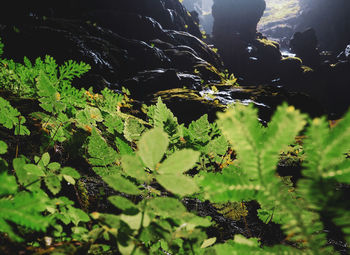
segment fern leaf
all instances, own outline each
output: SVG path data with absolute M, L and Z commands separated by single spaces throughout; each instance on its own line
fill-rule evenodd
M 0 199 L 0 219 L 4 219 L 34 230 L 41 231 L 45 231 L 50 222 L 50 219 L 41 215 L 41 214 L 46 208 L 48 200 L 41 194 L 32 194 L 24 192 L 18 194 L 12 199 Z
M 88 152 L 91 157 L 89 160 L 93 165 L 98 166 L 106 166 L 115 162 L 117 158 L 117 154 L 115 150 L 108 146 L 104 139 L 100 136 L 95 128 L 92 131 L 89 141 L 88 148 Z
M 350 111 L 348 111 L 341 121 L 333 128 L 329 131 L 329 135 L 326 137 L 325 142 L 326 146 L 323 151 L 323 156 L 320 162 L 320 167 L 325 169 L 332 165 L 338 164 L 341 159 L 339 156 L 349 151 L 350 147 Z
M 205 114 L 197 120 L 196 121 L 192 121 L 189 126 L 188 131 L 190 138 L 197 142 L 203 143 L 207 143 L 208 142 L 210 138 L 208 132 L 209 134 L 210 129 L 210 125 L 208 120 L 208 116 L 209 115 Z
M 301 113 L 293 108 L 295 107 L 284 104 L 278 107 L 266 129 L 263 136 L 264 140 L 261 144 L 260 150 L 260 160 L 261 168 L 265 173 L 275 171 L 279 158 L 280 151 L 293 142 L 298 133 L 299 133 L 306 123 L 304 115 L 300 114 Z
M 222 132 L 231 144 L 237 153 L 239 159 L 242 167 L 253 179 L 258 179 L 258 174 L 257 170 L 259 166 L 258 150 L 262 134 L 262 130 L 257 118 L 257 111 L 252 105 L 246 106 L 238 104 L 224 113 L 218 113 L 219 119 L 217 123 Z
M 241 175 L 239 176 L 228 169 L 224 169 L 221 173 L 207 173 L 200 177 L 198 181 L 203 190 L 204 196 L 212 202 L 218 203 L 221 202 L 235 201 L 252 200 L 256 199 L 257 193 L 264 188 L 258 184 L 250 181 L 249 176 L 245 175 Z
M 70 81 L 71 80 L 76 77 L 80 77 L 83 74 L 90 70 L 91 68 L 89 65 L 83 62 L 80 62 L 79 64 L 72 60 L 70 60 L 66 62 L 61 66 L 59 67 L 60 77 L 61 81 L 65 79 Z

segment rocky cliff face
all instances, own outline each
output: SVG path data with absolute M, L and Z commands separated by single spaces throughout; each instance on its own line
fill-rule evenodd
M 39 56 L 52 55 L 59 64 L 69 59 L 86 62 L 92 66 L 92 70 L 80 80 L 74 82 L 77 86 L 92 87 L 97 91 L 106 87 L 119 90 L 124 86 L 130 90 L 132 97 L 141 103 L 150 103 L 156 96 L 161 96 L 174 112 L 186 122 L 199 117 L 205 113 L 210 113 L 209 119 L 215 118 L 215 110 L 222 109 L 224 102 L 232 102 L 236 99 L 256 103 L 265 112 L 264 116 L 268 119 L 277 103 L 301 98 L 298 104 L 304 107 L 306 111 L 316 113 L 313 109 L 317 103 L 304 96 L 291 95 L 283 89 L 246 88 L 233 88 L 231 82 L 226 86 L 220 87 L 225 81 L 220 73 L 227 67 L 237 76 L 243 76 L 246 84 L 271 84 L 271 80 L 278 78 L 284 73 L 285 80 L 291 79 L 288 62 L 293 62 L 297 73 L 303 73 L 300 62 L 287 61 L 283 66 L 279 45 L 256 33 L 256 26 L 265 8 L 265 0 L 216 0 L 213 9 L 216 21 L 214 38 L 221 57 L 202 40 L 198 26 L 193 18 L 177 0 L 136 0 L 120 1 L 104 0 L 70 1 L 66 0 L 52 2 L 40 0 L 30 4 L 25 1 L 14 0 L 0 11 L 0 35 L 5 45 L 4 57 L 22 61 L 25 55 L 33 60 Z M 205 84 L 217 86 L 220 91 L 213 97 L 206 100 L 202 97 Z M 224 58 L 226 66 L 221 62 Z M 244 98 L 240 98 L 243 92 Z
M 300 0 L 301 9 L 302 13 L 298 19 L 298 23 L 297 30 L 301 31 L 309 27 L 313 27 L 316 31 L 317 36 L 320 44 L 320 48 L 326 50 L 330 50 L 338 52 L 344 49 L 350 42 L 350 21 L 349 17 L 350 9 L 350 1 L 346 0 Z
M 33 58 L 47 54 L 51 55 L 61 62 L 70 59 L 87 62 L 92 66 L 92 71 L 86 76 L 85 86 L 93 86 L 98 89 L 108 85 L 112 88 L 118 89 L 123 85 L 129 85 L 130 90 L 135 90 L 135 94 L 149 93 L 163 89 L 186 86 L 190 88 L 195 88 L 201 85 L 201 80 L 219 79 L 216 69 L 222 69 L 222 63 L 218 55 L 199 39 L 202 34 L 192 18 L 178 0 L 126 1 L 101 1 L 89 0 L 87 1 L 58 1 L 54 3 L 46 1 L 38 1 L 37 5 L 28 5 L 23 0 L 23 5 L 19 5 L 20 11 L 15 11 L 15 7 L 9 6 L 2 10 L 8 19 L 2 16 L 0 34 L 6 46 L 4 56 L 22 61 L 24 55 Z M 144 92 L 139 84 L 145 79 L 147 88 Z M 195 76 L 194 72 L 195 68 L 199 70 Z M 171 82 L 163 82 L 170 77 Z

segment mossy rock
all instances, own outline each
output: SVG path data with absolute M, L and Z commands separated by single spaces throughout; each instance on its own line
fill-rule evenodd
M 192 121 L 199 118 L 204 114 L 208 114 L 209 121 L 214 121 L 216 118 L 216 112 L 225 109 L 225 106 L 214 100 L 210 101 L 205 99 L 196 91 L 188 89 L 178 88 L 156 92 L 150 99 L 150 103 L 155 104 L 158 97 L 161 97 L 163 101 L 167 106 L 174 114 L 178 119 L 179 123 L 183 123 L 188 124 Z

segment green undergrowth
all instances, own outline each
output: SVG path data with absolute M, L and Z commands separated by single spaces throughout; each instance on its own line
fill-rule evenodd
M 219 114 L 216 123 L 209 123 L 207 114 L 187 126 L 181 124 L 160 98 L 156 104 L 147 107 L 147 119 L 142 120 L 121 110 L 128 107 L 131 101 L 127 94 L 118 94 L 107 88 L 98 93 L 88 90 L 74 88 L 71 83 L 90 69 L 87 64 L 70 61 L 58 66 L 53 58 L 48 56 L 43 60 L 39 58 L 32 64 L 26 57 L 23 64 L 4 59 L 0 60 L 0 235 L 2 240 L 0 244 L 1 253 L 13 254 L 15 247 L 40 254 L 269 254 L 336 254 L 332 246 L 328 244 L 321 215 L 326 215 L 339 229 L 346 240 L 350 241 L 350 221 L 349 204 L 343 197 L 342 188 L 350 183 L 350 162 L 346 157 L 350 144 L 350 113 L 346 114 L 336 126 L 330 129 L 325 118 L 313 119 L 285 104 L 278 107 L 267 128 L 259 123 L 256 110 L 251 106 L 236 105 Z M 216 224 L 210 217 L 202 217 L 187 209 L 182 202 L 184 198 L 208 201 L 222 214 L 234 220 L 247 216 L 246 202 L 256 200 L 261 206 L 257 214 L 262 221 L 279 223 L 286 236 L 285 243 L 273 246 L 262 246 L 258 237 L 235 235 L 232 241 L 220 242 L 214 236 L 207 236 L 206 230 Z M 98 178 L 116 192 L 107 198 L 112 208 L 107 211 L 93 210 L 88 203 L 89 190 L 81 179 L 87 176 Z M 302 153 L 302 178 L 294 185 L 278 175 L 276 169 L 281 158 L 292 158 Z M 306 137 L 301 145 L 295 144 L 295 137 L 302 134 Z

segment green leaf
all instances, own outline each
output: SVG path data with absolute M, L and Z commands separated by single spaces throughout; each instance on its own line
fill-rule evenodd
M 177 119 L 173 114 L 162 101 L 161 98 L 162 97 L 158 97 L 156 106 L 155 107 L 153 111 L 153 116 L 150 116 L 152 119 L 155 127 L 158 127 L 163 128 L 165 123 L 174 123 L 175 125 L 179 125 L 176 123 L 178 123 Z
M 26 120 L 23 116 L 19 116 L 19 121 L 17 121 L 14 132 L 15 135 L 30 135 L 30 132 L 27 127 L 23 125 L 26 121 Z
M 48 175 L 44 180 L 45 183 L 47 187 L 52 193 L 54 195 L 56 195 L 61 189 L 61 181 L 58 176 L 54 175 Z
M 211 238 L 204 240 L 200 248 L 206 248 L 213 245 L 214 244 L 215 244 L 217 238 L 216 237 L 212 237 L 214 238 Z
M 13 108 L 8 101 L 0 97 L 0 109 L 1 107 L 0 116 L 0 124 L 1 124 L 6 128 L 11 129 L 18 124 L 18 116 L 20 116 L 20 114 L 17 109 Z
M 224 136 L 220 136 L 220 137 L 210 140 L 209 142 L 204 149 L 203 152 L 207 153 L 205 154 L 223 155 L 227 152 L 228 148 L 228 144 Z
M 74 178 L 74 179 L 78 179 L 80 178 L 80 174 L 74 169 L 70 167 L 65 167 L 61 169 L 61 174 L 70 176 Z
M 51 171 L 55 171 L 54 172 L 61 168 L 61 164 L 57 162 L 53 162 L 49 164 L 48 163 L 47 168 L 50 169 Z
M 119 154 L 123 155 L 130 154 L 134 154 L 134 153 L 132 149 L 125 141 L 118 137 L 116 137 L 115 140 L 115 144 L 119 151 Z
M 11 194 L 13 194 L 17 189 L 17 185 L 16 180 L 14 176 L 7 175 L 6 173 L 0 173 L 0 184 L 1 182 L 0 189 L 0 196 Z
M 118 196 L 111 196 L 107 198 L 113 205 L 122 210 L 134 209 L 138 209 L 137 208 L 134 203 L 133 203 L 128 199 L 124 197 Z
M 22 167 L 27 171 L 28 176 L 29 175 L 31 175 L 39 177 L 40 176 L 45 176 L 45 174 L 42 169 L 38 166 L 33 164 L 27 164 Z
M 49 164 L 50 160 L 50 156 L 48 152 L 47 152 L 43 154 L 42 157 L 42 163 L 45 165 L 43 166 L 47 166 Z
M 123 170 L 130 176 L 140 181 L 147 182 L 145 181 L 149 180 L 148 176 L 144 169 L 144 167 L 139 157 L 135 155 L 123 155 L 121 159 Z
M 76 183 L 74 178 L 73 177 L 69 175 L 63 175 L 65 174 L 62 175 L 65 180 L 69 183 L 73 185 L 75 185 L 75 183 Z
M 107 184 L 115 190 L 129 194 L 136 195 L 140 194 L 140 191 L 137 186 L 128 180 L 119 175 L 115 174 L 115 175 L 104 176 L 103 179 Z
M 169 141 L 167 134 L 159 128 L 155 128 L 147 131 L 143 134 L 138 144 L 138 154 L 141 158 L 145 165 L 149 168 L 153 170 L 155 169 L 157 164 L 159 163 L 167 149 Z
M 92 131 L 90 138 L 89 137 L 88 151 L 91 157 L 89 160 L 93 165 L 100 166 L 106 166 L 115 162 L 117 158 L 117 153 L 112 148 L 108 146 L 104 139 L 100 136 L 95 128 Z
M 174 198 L 166 197 L 156 197 L 158 198 L 150 199 L 147 203 L 147 210 L 149 210 L 154 214 L 164 218 L 182 218 L 183 214 L 187 213 L 187 211 L 183 204 L 178 200 Z
M 0 154 L 5 154 L 7 151 L 8 147 L 6 143 L 0 140 Z
M 209 115 L 205 114 L 196 121 L 192 121 L 190 125 L 189 126 L 188 131 L 190 135 L 191 139 L 192 139 L 199 142 L 204 143 L 208 142 L 210 138 L 208 132 L 209 134 L 210 129 L 210 125 L 208 121 L 208 116 Z
M 90 218 L 83 210 L 70 206 L 69 207 L 69 211 L 68 209 L 67 215 L 75 226 L 76 226 L 80 223 L 78 222 L 87 222 L 91 219 Z
M 12 199 L 0 199 L 0 228 L 3 228 L 5 226 L 1 222 L 2 220 L 6 220 L 33 230 L 40 231 L 45 231 L 49 224 L 52 218 L 43 216 L 42 213 L 48 205 L 48 198 L 42 193 L 38 193 L 20 192 L 15 195 Z M 11 232 L 8 233 L 11 234 Z
M 125 120 L 123 133 L 124 135 L 126 140 L 127 140 L 130 142 L 136 141 L 140 139 L 142 133 L 145 129 L 144 125 L 137 120 L 137 119 L 130 117 L 129 117 Z
M 195 166 L 195 164 L 198 160 L 200 154 L 199 152 L 188 149 L 184 149 L 180 151 L 177 151 L 171 155 L 165 160 L 162 163 L 159 168 L 158 173 L 161 174 L 167 174 L 178 175 L 183 173 L 189 170 Z
M 107 115 L 107 116 L 104 120 L 103 124 L 107 127 L 107 131 L 112 134 L 115 134 L 115 131 L 120 134 L 122 134 L 124 129 L 124 124 L 122 120 L 119 116 L 109 114 L 111 115 Z
M 150 223 L 150 219 L 148 215 L 146 214 L 142 215 L 141 211 L 140 213 L 139 213 L 135 215 L 130 215 L 122 214 L 120 217 L 121 219 L 129 225 L 131 229 L 135 229 L 136 230 L 140 229 L 141 225 L 141 222 L 143 227 L 147 227 Z
M 218 113 L 219 120 L 217 121 L 218 125 L 222 132 L 230 143 L 237 152 L 241 164 L 243 169 L 251 174 L 253 179 L 257 179 L 258 177 L 257 169 L 259 169 L 258 149 L 260 145 L 261 138 L 263 131 L 261 124 L 258 121 L 257 114 L 257 110 L 253 108 L 253 105 L 246 106 L 244 105 L 238 104 L 228 110 L 224 113 Z
M 183 175 L 158 175 L 156 178 L 159 183 L 167 190 L 175 194 L 182 196 L 190 195 L 198 191 L 198 187 L 196 183 L 193 179 L 193 178 Z
M 91 107 L 87 106 L 84 110 L 85 114 L 87 117 L 89 121 L 96 122 L 94 121 L 99 122 L 103 121 L 103 118 L 101 113 L 99 109 L 95 107 Z

